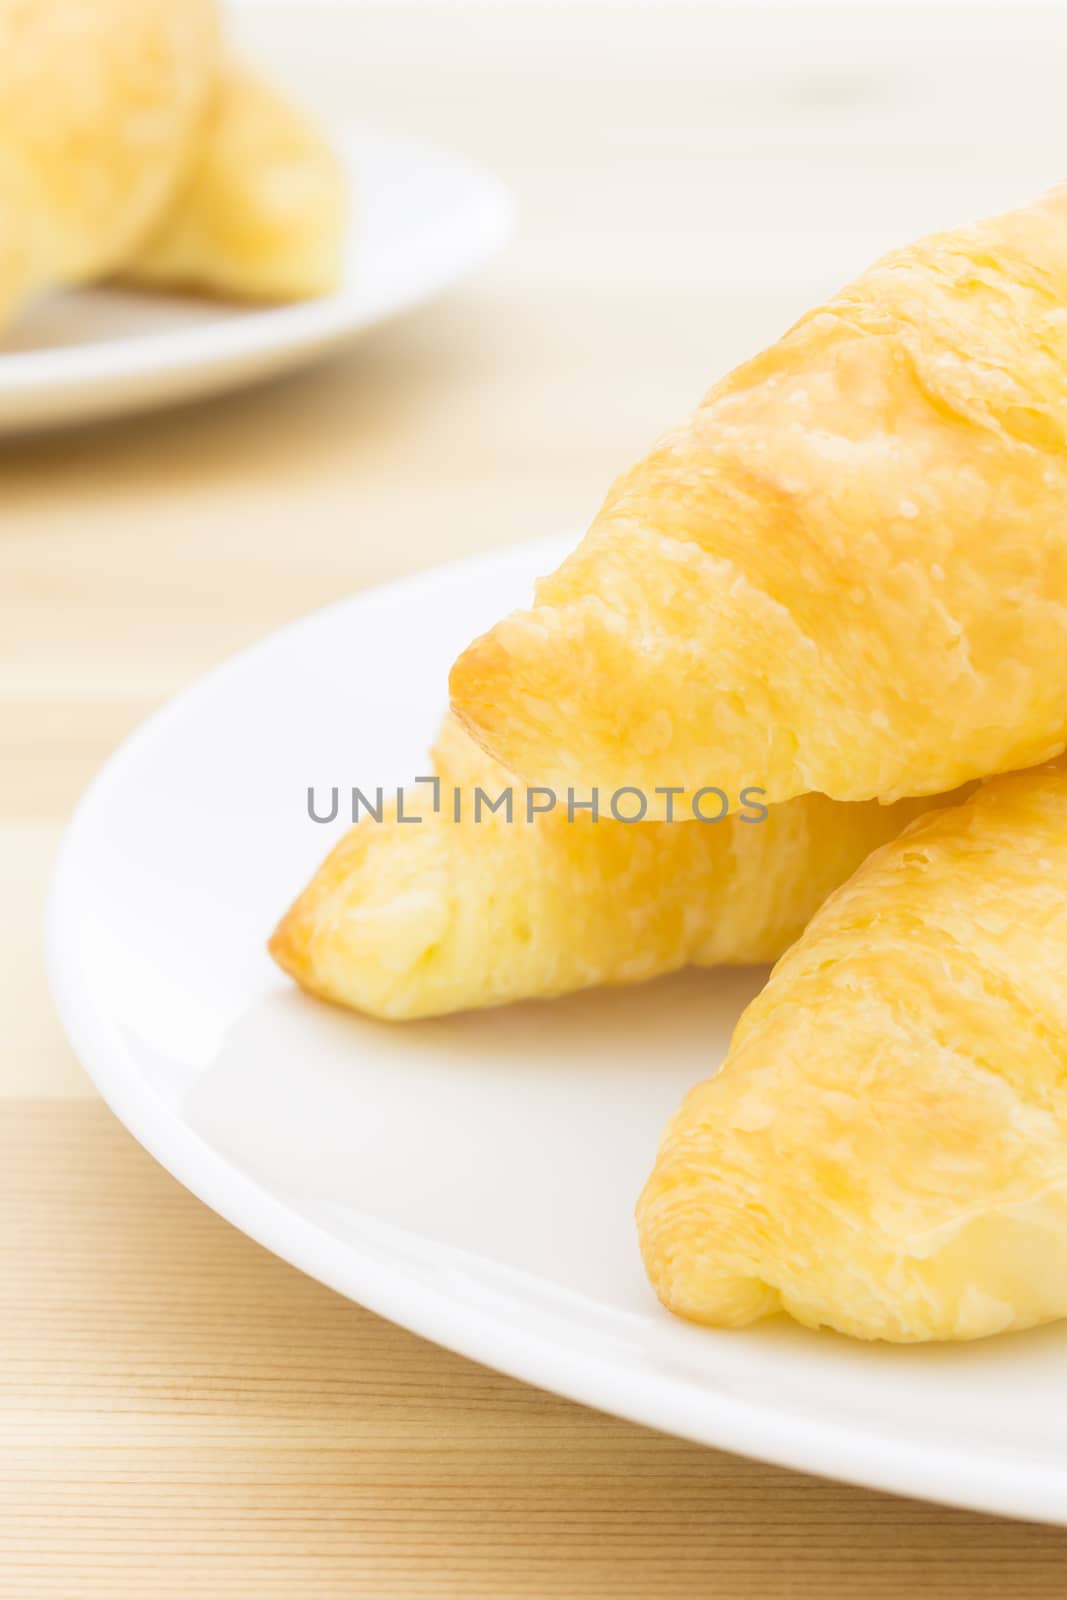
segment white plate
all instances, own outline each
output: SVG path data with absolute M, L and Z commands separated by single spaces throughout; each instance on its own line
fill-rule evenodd
M 399 134 L 349 128 L 334 137 L 349 177 L 351 220 L 343 285 L 334 295 L 293 305 L 256 309 L 197 298 L 175 297 L 100 287 L 53 295 L 30 308 L 0 338 L 0 433 L 22 431 L 154 407 L 228 389 L 296 367 L 390 317 L 435 296 L 482 263 L 507 240 L 514 226 L 514 203 L 502 182 L 461 157 Z
M 293 625 L 214 673 L 153 718 L 115 755 L 83 800 L 60 856 L 50 910 L 50 969 L 60 1011 L 75 1048 L 116 1113 L 155 1156 L 204 1201 L 266 1246 L 338 1290 L 423 1335 L 519 1377 L 661 1429 L 800 1468 L 968 1506 L 1067 1522 L 1067 1329 L 1053 1329 L 966 1347 L 872 1348 L 778 1323 L 735 1334 L 697 1330 L 662 1312 L 644 1281 L 631 1213 L 665 1120 L 686 1088 L 720 1062 L 734 1020 L 762 974 L 689 974 L 648 987 L 435 1022 L 386 1026 L 335 1011 L 298 994 L 273 968 L 262 947 L 273 922 L 339 830 L 308 820 L 306 787 L 397 782 L 423 770 L 448 664 L 459 647 L 500 612 L 525 598 L 534 575 L 553 566 L 565 547 L 554 542 L 483 557 L 355 598 Z

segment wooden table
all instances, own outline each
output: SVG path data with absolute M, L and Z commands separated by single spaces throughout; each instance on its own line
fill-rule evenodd
M 436 7 L 241 15 L 241 36 L 320 107 L 427 133 L 491 161 L 517 189 L 525 218 L 515 247 L 462 291 L 302 378 L 167 416 L 9 446 L 0 454 L 0 1016 L 0 1142 L 0 1597 L 103 1597 L 596 1596 L 1063 1595 L 1067 1533 L 971 1516 L 828 1484 L 679 1443 L 536 1392 L 421 1343 L 303 1278 L 218 1220 L 151 1162 L 98 1102 L 61 1036 L 47 997 L 40 948 L 41 902 L 58 837 L 79 791 L 116 742 L 165 696 L 264 631 L 337 596 L 448 556 L 583 523 L 612 477 L 719 372 L 887 242 L 1033 189 L 1057 174 L 1063 24 L 1014 16 L 1034 48 L 1015 51 L 1012 84 L 1002 78 L 1003 22 L 835 16 L 731 19 L 707 10 L 469 10 Z

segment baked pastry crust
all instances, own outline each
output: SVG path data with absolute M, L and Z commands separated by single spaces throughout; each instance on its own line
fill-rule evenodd
M 803 1323 L 873 1340 L 969 1340 L 1067 1315 L 1067 900 L 1067 774 L 1062 765 L 991 780 L 963 804 L 925 816 L 877 852 L 825 904 L 743 1016 L 720 1074 L 692 1091 L 669 1127 L 638 1207 L 639 1239 L 650 1279 L 666 1307 L 694 1321 L 734 1327 L 782 1309 Z
M 1063 750 L 1067 738 L 1067 196 L 1067 186 L 1016 212 L 931 237 L 887 256 L 763 353 L 715 385 L 693 416 L 616 483 L 580 548 L 538 587 L 534 609 L 516 613 L 471 646 L 452 669 L 453 705 L 466 727 L 495 757 L 529 782 L 597 788 L 718 785 L 732 794 L 755 783 L 775 802 L 814 789 L 845 801 L 946 791 L 972 778 L 1040 762 Z
M 512 779 L 447 718 L 435 751 L 435 769 L 442 781 L 441 811 L 430 813 L 428 790 L 409 801 L 407 816 L 424 816 L 420 824 L 364 819 L 342 839 L 281 922 L 269 945 L 276 962 L 312 993 L 379 1017 L 405 1019 L 569 992 L 597 985 L 634 983 L 689 965 L 749 964 L 774 960 L 801 931 L 813 911 L 873 848 L 890 838 L 931 802 L 849 806 L 811 794 L 774 809 L 764 821 L 747 821 L 753 809 L 715 823 L 630 823 L 578 813 L 569 821 L 565 803 L 527 823 L 522 786 L 515 790 L 512 817 L 484 809 L 474 822 L 474 791 L 478 785 L 495 801 Z M 454 822 L 453 789 L 461 791 L 461 821 Z
M 212 94 L 220 50 L 218 14 L 214 0 L 15 0 L 0 1 L 0 322 L 26 297 L 47 289 L 109 274 L 129 256 L 176 191 L 189 167 Z
M 161 220 L 122 271 L 125 278 L 151 286 L 188 288 L 244 298 L 277 301 L 317 296 L 335 289 L 341 277 L 347 201 L 344 177 L 337 157 L 307 119 L 278 93 L 241 64 L 229 61 L 222 71 L 192 169 Z

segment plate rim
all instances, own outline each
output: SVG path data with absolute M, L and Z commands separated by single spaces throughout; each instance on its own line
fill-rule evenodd
M 144 738 L 154 736 L 232 673 L 244 671 L 280 640 L 331 614 L 415 585 L 434 584 L 443 573 L 459 576 L 542 550 L 556 554 L 564 541 L 557 536 L 468 554 L 355 592 L 286 623 L 208 670 L 150 714 L 118 746 L 87 786 L 64 831 L 48 890 L 45 915 L 45 958 L 51 995 L 68 1041 L 104 1102 L 144 1149 L 201 1202 L 264 1248 L 345 1297 L 427 1340 L 502 1373 L 637 1424 L 790 1469 L 953 1507 L 1067 1526 L 1067 1470 L 889 1437 L 861 1424 L 850 1427 L 814 1412 L 799 1413 L 705 1389 L 699 1410 L 693 1406 L 695 1382 L 656 1372 L 642 1373 L 614 1352 L 594 1353 L 558 1337 L 529 1332 L 437 1286 L 413 1282 L 401 1265 L 379 1261 L 289 1206 L 223 1155 L 179 1117 L 138 1069 L 135 1060 L 78 979 L 80 963 L 68 940 L 80 839 L 93 811 Z

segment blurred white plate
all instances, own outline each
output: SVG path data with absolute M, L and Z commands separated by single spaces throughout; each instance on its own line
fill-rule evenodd
M 0 433 L 18 432 L 152 408 L 240 386 L 301 365 L 383 321 L 437 295 L 485 261 L 508 239 L 515 221 L 511 194 L 497 178 L 458 156 L 398 134 L 351 128 L 334 138 L 349 173 L 351 220 L 345 279 L 337 294 L 282 307 L 251 308 L 224 302 L 98 287 L 52 295 L 28 309 L 0 339 Z
M 421 772 L 440 707 L 431 699 L 457 649 L 499 613 L 526 598 L 534 575 L 553 566 L 565 546 L 553 542 L 480 558 L 355 598 L 290 627 L 214 673 L 147 723 L 110 762 L 82 802 L 60 856 L 49 915 L 50 971 L 61 1014 L 74 1045 L 110 1105 L 145 1146 L 191 1190 L 258 1241 L 338 1290 L 425 1336 L 519 1377 L 670 1432 L 813 1471 L 983 1509 L 1067 1522 L 1067 1328 L 1055 1328 L 967 1347 L 873 1348 L 779 1322 L 732 1335 L 685 1326 L 658 1307 L 641 1270 L 631 1212 L 664 1124 L 685 1090 L 719 1064 L 739 1009 L 761 984 L 761 973 L 689 974 L 648 987 L 418 1024 L 382 1026 L 300 996 L 271 965 L 262 946 L 274 921 L 344 825 L 318 826 L 306 816 L 306 787 L 390 784 Z

